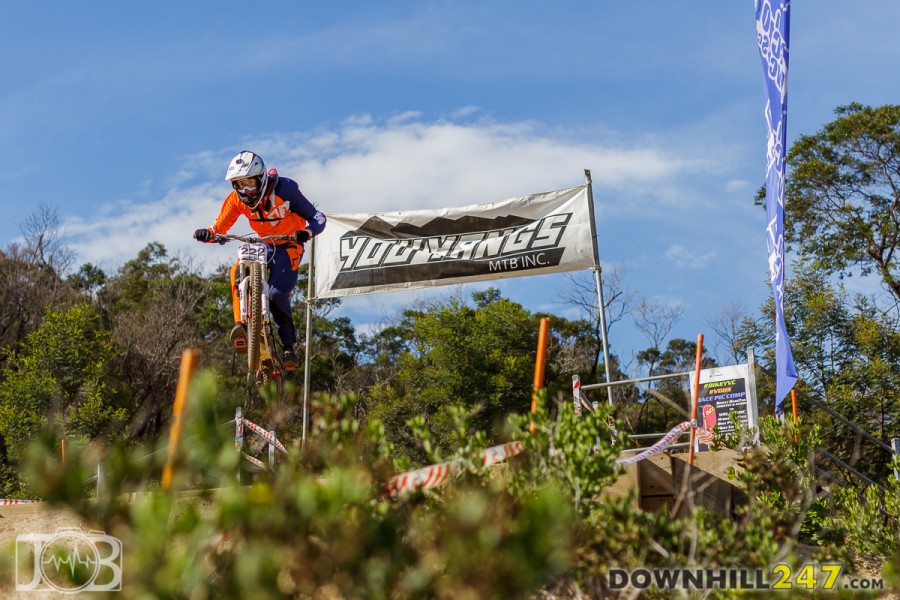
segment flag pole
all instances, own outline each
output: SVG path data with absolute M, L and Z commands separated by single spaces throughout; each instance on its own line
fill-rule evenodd
M 312 325 L 313 291 L 315 244 L 315 236 L 309 242 L 310 248 L 310 252 L 308 260 L 308 281 L 306 299 L 306 320 L 305 343 L 304 372 L 303 398 L 302 413 L 302 424 L 301 447 L 305 446 L 308 429 L 308 407 L 310 391 L 311 348 L 312 336 Z
M 694 375 L 692 384 L 691 407 L 691 423 L 689 457 L 688 465 L 693 465 L 694 461 L 695 447 L 695 439 L 697 423 L 699 392 L 699 383 L 702 364 L 703 345 L 704 339 L 703 334 L 698 334 L 696 347 L 695 366 Z
M 594 267 L 593 265 L 595 284 L 597 289 L 599 314 L 601 330 L 601 336 L 606 382 L 612 383 L 607 335 L 607 331 L 601 274 L 602 270 L 599 259 L 594 209 L 594 204 L 591 173 L 589 169 L 585 169 L 584 173 L 587 183 L 590 221 Z M 607 385 L 608 404 L 613 407 L 613 394 L 612 385 Z

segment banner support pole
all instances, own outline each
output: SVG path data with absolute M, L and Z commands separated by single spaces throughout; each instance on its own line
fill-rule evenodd
M 308 281 L 306 299 L 306 319 L 305 342 L 304 373 L 302 416 L 302 424 L 301 447 L 305 446 L 308 429 L 308 407 L 310 391 L 310 382 L 311 354 L 310 350 L 312 341 L 312 325 L 313 291 L 315 244 L 314 236 L 309 242 L 310 248 L 310 252 L 308 260 Z
M 605 376 L 607 383 L 612 383 L 607 335 L 607 331 L 601 274 L 602 270 L 599 259 L 594 208 L 591 173 L 589 169 L 585 169 L 584 174 L 587 181 L 588 200 L 592 241 L 592 247 L 594 262 L 594 277 L 597 290 L 599 315 L 601 330 L 601 340 L 604 359 Z M 612 385 L 607 386 L 608 404 L 614 406 Z

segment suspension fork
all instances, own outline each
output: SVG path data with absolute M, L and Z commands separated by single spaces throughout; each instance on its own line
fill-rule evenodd
M 238 290 L 239 302 L 241 322 L 245 324 L 249 322 L 248 305 L 249 290 L 250 280 L 248 263 L 240 263 L 238 270 L 239 279 Z M 261 302 L 262 320 L 264 323 L 269 321 L 269 287 L 267 274 L 267 265 L 262 265 L 261 293 L 262 295 Z

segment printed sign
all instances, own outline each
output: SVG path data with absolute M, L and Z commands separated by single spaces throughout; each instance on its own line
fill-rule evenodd
M 588 269 L 594 265 L 594 243 L 587 185 L 493 203 L 441 209 L 370 214 L 329 214 L 327 229 L 315 239 L 314 278 L 317 298 L 324 298 L 481 281 L 528 275 Z
M 736 433 L 729 414 L 734 413 L 745 427 L 756 427 L 756 396 L 749 373 L 748 364 L 702 369 L 700 375 L 697 408 L 698 425 L 703 429 L 712 431 L 713 427 L 718 427 L 719 433 L 724 435 Z M 712 436 L 701 432 L 695 437 L 696 450 L 702 451 L 708 450 L 713 441 Z M 691 382 L 694 376 L 692 372 Z

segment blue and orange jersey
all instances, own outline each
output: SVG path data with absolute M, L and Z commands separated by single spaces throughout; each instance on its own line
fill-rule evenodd
M 251 209 L 239 199 L 236 191 L 232 191 L 225 199 L 221 209 L 210 231 L 217 234 L 226 234 L 242 214 L 247 218 L 252 229 L 260 236 L 275 235 L 292 235 L 295 231 L 307 229 L 313 237 L 325 229 L 326 218 L 303 194 L 294 180 L 278 176 L 274 168 L 269 173 L 269 177 L 276 180 L 275 185 L 256 209 Z M 274 242 L 278 244 L 291 242 Z

